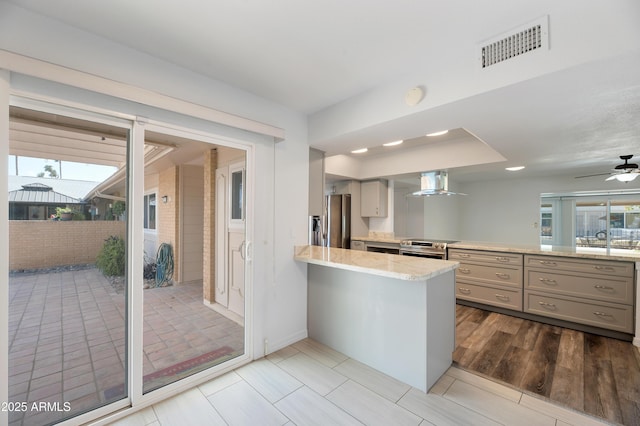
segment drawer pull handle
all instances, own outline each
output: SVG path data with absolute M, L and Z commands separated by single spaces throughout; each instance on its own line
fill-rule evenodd
M 459 288 L 458 290 L 462 293 L 466 294 L 470 294 L 471 292 L 471 290 L 467 288 Z
M 504 295 L 500 294 L 495 294 L 495 297 L 499 299 L 505 300 L 506 301 L 510 301 L 509 296 Z
M 604 317 L 613 318 L 613 315 L 607 313 L 596 311 L 592 313 L 599 317 Z
M 510 275 L 506 273 L 497 273 L 495 274 L 498 278 L 505 279 L 510 279 Z
M 458 253 L 457 256 L 461 258 L 469 258 L 470 256 L 469 254 L 463 253 Z
M 614 288 L 609 286 L 601 285 L 595 285 L 593 286 L 597 289 L 606 290 L 614 290 Z
M 471 272 L 470 269 L 466 268 L 458 268 L 458 271 L 464 274 L 469 274 Z
M 557 284 L 556 280 L 547 278 L 539 278 L 540 281 L 545 284 L 552 285 L 557 285 Z
M 557 266 L 557 263 L 552 261 L 539 261 L 540 264 L 550 266 Z
M 508 257 L 496 257 L 496 260 L 502 262 L 508 262 L 510 261 Z
M 608 266 L 602 266 L 598 265 L 593 267 L 596 268 L 594 269 L 601 271 L 599 270 L 606 271 L 610 271 L 612 272 L 616 270 L 612 267 Z
M 555 304 L 541 301 L 537 302 L 543 307 L 547 308 L 550 310 L 556 310 L 556 306 Z

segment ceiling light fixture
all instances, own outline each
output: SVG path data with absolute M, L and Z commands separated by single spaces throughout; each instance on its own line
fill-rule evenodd
M 443 130 L 445 131 L 440 131 L 428 134 L 425 136 L 432 137 L 443 135 L 448 133 L 448 130 Z
M 508 171 L 519 171 L 525 168 L 525 166 L 513 166 L 515 167 L 510 167 L 504 168 Z
M 386 147 L 399 145 L 403 143 L 403 140 L 398 140 L 396 141 L 395 141 L 383 144 L 383 146 L 387 146 Z
M 359 149 L 351 151 L 351 153 L 356 154 L 364 153 L 368 151 L 368 148 L 363 148 Z
M 622 174 L 613 175 L 615 179 L 621 182 L 629 182 L 634 180 L 638 175 L 638 173 L 624 173 Z

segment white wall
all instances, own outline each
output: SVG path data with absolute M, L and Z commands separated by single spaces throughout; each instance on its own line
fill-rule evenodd
M 264 341 L 269 340 L 269 350 L 274 350 L 306 336 L 306 266 L 293 262 L 293 245 L 306 243 L 308 178 L 308 154 L 306 118 L 300 114 L 246 92 L 179 67 L 3 2 L 0 6 L 0 49 L 31 57 L 223 111 L 284 129 L 286 133 L 285 140 L 276 144 L 246 132 L 186 119 L 181 124 L 188 126 L 200 126 L 238 139 L 253 141 L 256 145 L 254 185 L 255 189 L 254 278 L 254 356 L 258 357 L 264 354 Z M 160 120 L 167 119 L 176 120 L 175 114 L 168 114 L 145 107 L 90 93 L 13 74 L 11 84 L 25 90 L 60 95 L 88 105 L 99 101 L 105 109 L 127 108 L 126 112 Z M 6 174 L 6 163 L 0 163 L 0 175 Z

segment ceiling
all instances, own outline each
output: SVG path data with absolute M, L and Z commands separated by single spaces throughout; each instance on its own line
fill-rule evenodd
M 450 170 L 450 178 L 461 181 L 505 177 L 504 166 L 527 165 L 521 176 L 582 175 L 608 171 L 620 162 L 619 155 L 636 154 L 635 162 L 640 162 L 640 3 L 633 0 L 619 0 L 611 4 L 585 3 L 580 0 L 541 0 L 537 2 L 502 0 L 483 1 L 453 0 L 342 1 L 276 0 L 209 1 L 205 0 L 160 1 L 152 0 L 93 2 L 74 0 L 11 0 L 13 4 L 233 86 L 308 115 L 309 120 L 345 110 L 344 119 L 357 123 L 359 110 L 348 105 L 371 105 L 379 92 L 395 90 L 398 99 L 403 100 L 405 91 L 418 84 L 426 90 L 426 98 L 410 112 L 369 114 L 375 118 L 323 137 L 310 136 L 311 145 L 332 155 L 345 154 L 359 146 L 375 147 L 394 139 L 417 140 L 426 132 L 446 128 L 464 129 L 507 159 L 498 163 L 479 165 L 461 165 Z M 480 78 L 475 71 L 464 71 L 466 58 L 473 56 L 478 43 L 544 15 L 550 16 L 550 56 L 541 63 L 529 62 L 526 71 L 515 77 L 507 71 L 496 71 L 491 78 Z

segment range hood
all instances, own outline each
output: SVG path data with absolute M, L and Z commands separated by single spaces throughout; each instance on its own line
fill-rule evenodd
M 409 195 L 416 196 L 448 195 L 467 195 L 465 194 L 452 192 L 448 190 L 448 171 L 431 171 L 421 173 L 421 190 Z

